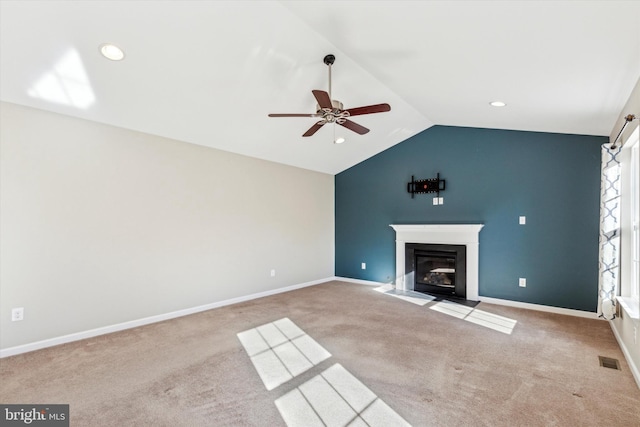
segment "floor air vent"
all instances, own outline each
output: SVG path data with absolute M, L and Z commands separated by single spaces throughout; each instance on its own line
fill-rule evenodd
M 618 360 L 616 359 L 610 358 L 608 357 L 598 356 L 599 358 L 600 366 L 602 367 L 620 370 L 620 365 Z

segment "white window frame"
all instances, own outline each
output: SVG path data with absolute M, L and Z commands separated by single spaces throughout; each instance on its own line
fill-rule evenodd
M 640 303 L 640 215 L 640 158 L 639 154 L 640 146 L 640 138 L 638 138 L 639 127 L 635 132 L 636 136 L 635 140 L 631 142 L 630 148 L 631 152 L 630 179 L 630 189 L 631 193 L 630 214 L 632 239 L 631 240 L 632 245 L 631 274 L 632 279 L 631 296 L 636 303 Z
M 621 153 L 621 171 L 622 175 L 621 200 L 621 257 L 620 262 L 621 272 L 620 295 L 617 300 L 631 318 L 640 319 L 640 267 L 639 263 L 640 251 L 640 205 L 640 165 L 639 161 L 640 139 L 640 127 L 637 127 L 625 141 Z

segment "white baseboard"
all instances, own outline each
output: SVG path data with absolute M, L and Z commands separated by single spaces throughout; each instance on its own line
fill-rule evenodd
M 615 325 L 612 321 L 609 321 L 611 328 L 618 343 L 630 368 L 637 385 L 640 389 L 640 371 L 633 361 L 630 353 L 618 331 Z
M 594 312 L 588 312 L 579 310 L 562 308 L 522 302 L 480 296 L 479 301 L 493 304 L 534 310 L 559 314 L 595 319 L 603 319 L 598 317 L 598 314 Z M 377 287 L 387 285 L 387 283 L 357 279 L 336 276 L 332 278 L 334 280 Z
M 479 301 L 499 305 L 510 306 L 514 307 L 554 313 L 596 319 L 600 319 L 596 313 L 572 309 L 561 308 L 549 306 L 534 304 L 502 299 L 480 296 Z M 341 281 L 377 287 L 387 285 L 387 283 L 357 279 L 335 276 L 333 280 Z
M 321 279 L 262 292 L 189 308 L 168 313 L 148 317 L 112 325 L 52 338 L 4 349 L 0 349 L 0 358 L 7 357 L 80 340 L 142 326 L 188 315 L 229 305 L 286 292 L 306 287 L 317 285 L 335 279 L 332 277 Z
M 573 316 L 604 320 L 599 318 L 597 313 L 571 309 L 542 305 L 502 299 L 480 296 L 479 300 L 486 303 L 513 307 L 534 310 L 553 313 Z

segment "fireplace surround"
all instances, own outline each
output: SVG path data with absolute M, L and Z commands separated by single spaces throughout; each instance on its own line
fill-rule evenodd
M 466 249 L 466 299 L 477 301 L 479 297 L 478 284 L 479 254 L 479 233 L 485 224 L 390 224 L 396 233 L 396 289 L 403 290 L 414 290 L 414 280 L 412 272 L 406 272 L 406 244 L 460 245 L 464 245 Z

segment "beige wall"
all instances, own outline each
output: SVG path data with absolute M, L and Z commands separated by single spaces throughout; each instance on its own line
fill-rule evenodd
M 630 359 L 636 380 L 640 387 L 640 321 L 629 317 L 626 312 L 622 311 L 621 316 L 615 319 L 611 323 L 612 327 L 615 332 L 627 359 Z M 610 136 L 611 142 L 617 136 L 624 122 L 624 115 L 633 114 L 640 118 L 640 79 L 634 89 L 627 103 L 621 112 Z M 625 282 L 633 279 L 626 273 L 625 266 L 629 265 L 631 249 L 630 230 L 627 225 L 630 221 L 623 216 L 622 222 L 623 226 L 621 233 L 621 252 L 622 256 L 621 265 L 623 270 L 621 276 L 623 282 L 623 286 L 630 286 Z M 625 137 L 631 134 L 634 129 L 638 126 L 638 119 L 628 125 L 624 133 Z M 626 216 L 630 209 L 626 205 L 629 201 L 629 197 L 623 199 L 622 212 Z M 630 156 L 622 155 L 622 162 L 629 162 Z M 623 163 L 623 172 L 627 169 Z M 628 178 L 622 181 L 627 182 Z
M 327 175 L 7 103 L 0 104 L 0 348 L 4 349 L 103 327 L 326 278 L 334 275 L 334 177 Z M 10 322 L 11 307 L 25 307 L 25 320 Z M 276 277 L 270 277 L 271 268 L 276 270 Z

